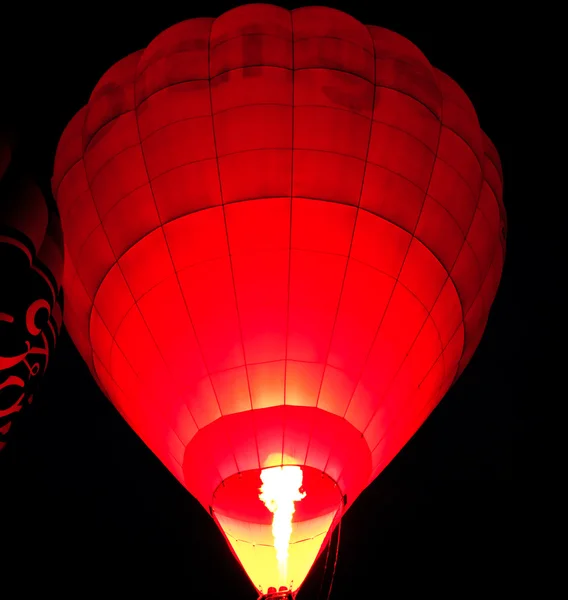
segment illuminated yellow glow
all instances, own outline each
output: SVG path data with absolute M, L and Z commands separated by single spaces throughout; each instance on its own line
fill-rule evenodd
M 260 475 L 262 483 L 259 498 L 273 514 L 272 531 L 280 578 L 278 585 L 290 585 L 287 581 L 288 571 L 288 553 L 292 530 L 292 522 L 295 509 L 295 502 L 300 501 L 306 496 L 306 492 L 299 492 L 303 482 L 303 473 L 300 466 L 282 466 L 262 470 Z
M 294 522 L 292 536 L 290 541 L 288 563 L 287 567 L 288 583 L 275 583 L 281 580 L 274 548 L 274 542 L 270 524 L 257 524 L 238 520 L 216 513 L 219 524 L 244 569 L 259 592 L 267 590 L 270 586 L 293 585 L 293 589 L 297 591 L 306 578 L 316 558 L 321 550 L 327 534 L 335 518 L 337 511 L 334 511 L 308 521 Z

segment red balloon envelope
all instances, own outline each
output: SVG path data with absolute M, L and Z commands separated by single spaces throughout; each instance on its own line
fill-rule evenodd
M 214 19 L 193 19 L 169 28 L 142 50 L 122 59 L 101 78 L 86 105 L 72 120 L 61 137 L 52 182 L 66 234 L 66 322 L 72 338 L 106 394 L 140 437 L 213 517 L 256 587 L 300 586 L 345 509 L 388 464 L 419 427 L 469 361 L 481 337 L 500 278 L 504 256 L 505 217 L 500 163 L 496 150 L 480 128 L 473 106 L 456 83 L 433 67 L 413 43 L 386 29 L 366 26 L 340 11 L 313 6 L 290 11 L 271 5 L 245 5 Z M 289 472 L 294 495 L 275 501 L 295 508 L 291 535 L 279 526 L 260 470 L 283 465 L 301 467 Z M 290 546 L 281 552 L 276 537 Z
M 16 160 L 12 160 L 12 146 L 4 136 L 0 136 L 0 451 L 4 448 L 26 409 L 49 363 L 50 355 L 55 347 L 62 321 L 60 284 L 63 270 L 63 243 L 59 218 L 54 210 L 50 210 L 38 186 L 27 177 Z

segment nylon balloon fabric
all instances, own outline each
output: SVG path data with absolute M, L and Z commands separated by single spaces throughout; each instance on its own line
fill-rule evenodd
M 456 83 L 432 66 L 411 42 L 389 30 L 363 24 L 334 8 L 308 7 L 290 11 L 271 5 L 244 5 L 213 19 L 191 19 L 167 29 L 146 47 L 111 66 L 63 133 L 57 150 L 52 184 L 65 231 L 66 326 L 101 388 L 133 429 L 216 521 L 258 590 L 277 585 L 270 512 L 258 498 L 261 469 L 284 465 L 302 466 L 305 498 L 296 503 L 286 585 L 300 586 L 342 515 L 418 429 L 468 363 L 481 338 L 500 279 L 505 253 L 506 216 L 502 199 L 502 173 L 496 149 L 481 129 L 472 103 Z

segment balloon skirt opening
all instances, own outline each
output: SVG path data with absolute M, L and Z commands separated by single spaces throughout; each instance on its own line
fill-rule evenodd
M 257 590 L 265 593 L 272 587 L 278 590 L 283 586 L 295 590 L 302 584 L 323 547 L 343 504 L 343 495 L 334 480 L 318 469 L 302 465 L 303 479 L 300 491 L 306 495 L 302 500 L 295 503 L 289 547 L 285 582 L 277 557 L 273 532 L 273 514 L 259 497 L 262 484 L 261 469 L 251 470 L 229 477 L 217 488 L 211 508 L 211 513 L 225 536 L 231 548 Z

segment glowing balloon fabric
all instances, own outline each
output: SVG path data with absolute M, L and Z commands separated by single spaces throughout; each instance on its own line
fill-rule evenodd
M 278 569 L 271 529 L 272 515 L 258 498 L 261 468 L 285 464 L 302 466 L 306 498 L 297 503 L 287 569 L 296 589 L 301 584 L 342 512 L 392 459 L 430 413 L 470 359 L 482 335 L 500 278 L 504 256 L 505 214 L 501 196 L 502 178 L 497 152 L 481 129 L 470 101 L 452 80 L 435 69 L 411 42 L 383 28 L 367 27 L 338 10 L 312 7 L 290 11 L 270 5 L 246 5 L 213 19 L 195 19 L 172 26 L 143 49 L 115 64 L 98 82 L 87 105 L 73 118 L 60 139 L 52 182 L 66 236 L 66 324 L 74 341 L 100 385 L 122 415 L 177 478 L 215 518 L 254 584 L 265 590 L 274 583 Z

